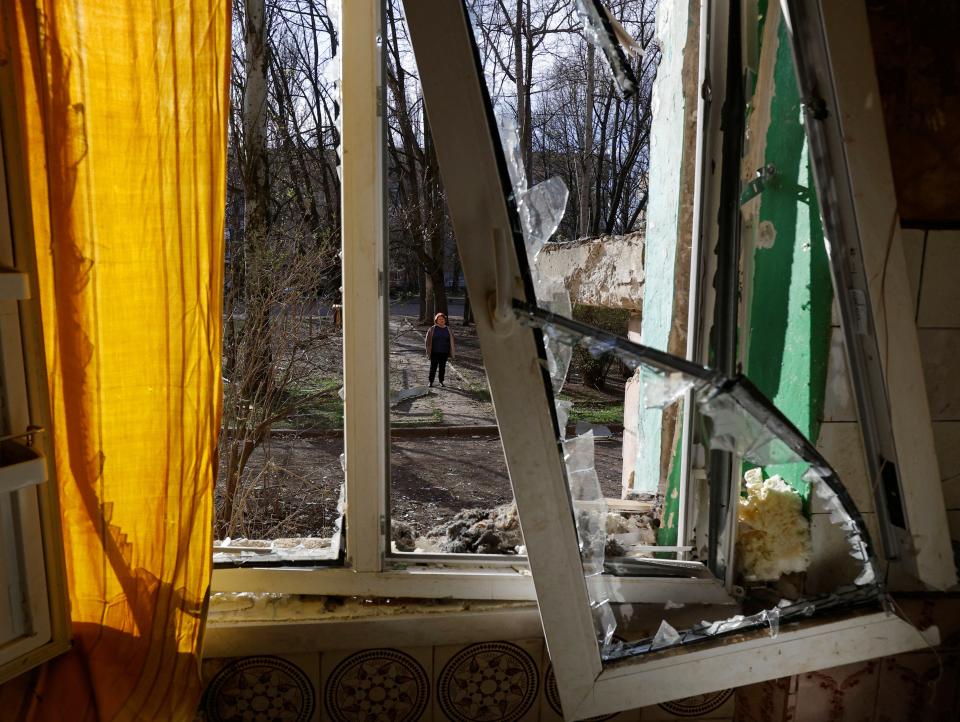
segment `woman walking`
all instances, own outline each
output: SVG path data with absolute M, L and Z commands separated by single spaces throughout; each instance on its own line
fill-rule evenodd
M 428 330 L 425 340 L 426 355 L 430 359 L 429 384 L 432 388 L 438 370 L 440 386 L 444 386 L 444 379 L 447 360 L 455 355 L 455 342 L 453 334 L 446 324 L 447 320 L 446 315 L 442 313 L 437 313 L 434 318 L 434 325 Z

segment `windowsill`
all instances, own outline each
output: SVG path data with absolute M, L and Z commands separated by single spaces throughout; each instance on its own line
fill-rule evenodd
M 228 657 L 261 654 L 289 654 L 370 647 L 401 647 L 461 644 L 507 639 L 541 638 L 542 629 L 536 604 L 531 602 L 353 598 L 288 595 L 272 593 L 214 593 L 211 598 L 203 652 L 204 657 Z
M 361 573 L 345 567 L 299 567 L 214 569 L 211 586 L 213 593 L 256 594 L 276 594 L 373 598 L 405 598 L 523 602 L 535 602 L 537 597 L 532 577 L 527 569 L 500 566 L 492 568 L 458 566 L 410 566 L 409 568 L 380 572 Z M 604 575 L 601 579 L 612 602 L 664 604 L 668 601 L 679 603 L 734 604 L 733 600 L 718 580 L 709 578 L 617 577 Z

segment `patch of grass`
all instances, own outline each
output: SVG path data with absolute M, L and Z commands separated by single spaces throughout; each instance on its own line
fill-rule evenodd
M 322 377 L 309 379 L 301 383 L 291 384 L 287 391 L 288 398 L 293 404 L 294 410 L 288 418 L 279 425 L 287 428 L 308 429 L 341 428 L 343 424 L 343 402 L 337 394 L 342 384 L 339 378 Z
M 613 403 L 602 401 L 582 401 L 576 401 L 570 412 L 569 422 L 574 423 L 582 420 L 592 424 L 601 424 L 606 425 L 623 423 L 624 403 Z
M 486 384 L 480 383 L 474 383 L 465 387 L 465 389 L 475 400 L 487 403 L 492 402 L 492 397 Z
M 401 427 L 406 427 L 433 426 L 440 425 L 443 421 L 443 412 L 439 409 L 435 409 L 430 415 L 413 418 L 408 418 L 395 420 L 391 419 L 390 426 Z

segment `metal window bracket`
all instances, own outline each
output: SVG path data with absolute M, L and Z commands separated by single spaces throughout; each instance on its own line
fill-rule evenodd
M 777 175 L 777 171 L 774 164 L 768 164 L 756 170 L 754 179 L 747 183 L 740 197 L 740 205 L 742 206 L 762 193 L 768 185 Z

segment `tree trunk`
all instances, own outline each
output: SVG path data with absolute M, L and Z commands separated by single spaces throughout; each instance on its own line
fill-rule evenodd
M 259 389 L 268 383 L 270 372 L 270 275 L 267 271 L 269 262 L 270 192 L 267 145 L 267 75 L 269 59 L 266 44 L 266 17 L 264 0 L 244 0 L 244 61 L 246 80 L 244 89 L 242 119 L 243 127 L 244 245 L 245 317 L 242 348 L 246 355 L 241 361 L 243 368 L 241 372 L 245 381 L 243 395 L 248 398 L 256 396 Z
M 452 261 L 452 279 L 450 291 L 452 295 L 458 295 L 460 288 L 460 267 L 458 255 L 454 249 L 451 261 Z
M 432 324 L 435 311 L 435 302 L 433 278 L 430 274 L 424 271 L 421 276 L 424 290 L 421 306 L 422 310 L 421 316 L 419 320 L 421 324 Z
M 465 288 L 464 295 L 464 303 L 463 320 L 462 325 L 466 326 L 474 324 L 474 316 L 468 293 Z
M 525 163 L 525 174 L 528 185 L 530 180 L 530 166 L 526 163 L 527 149 L 524 141 L 527 136 L 526 119 L 528 115 L 529 94 L 525 84 L 526 73 L 524 71 L 524 28 L 525 6 L 524 0 L 516 0 L 516 11 L 513 38 L 514 67 L 513 72 L 516 86 L 517 102 L 517 120 L 521 157 Z
M 256 413 L 255 406 L 271 385 L 272 351 L 270 315 L 270 278 L 267 272 L 270 219 L 270 188 L 266 140 L 267 118 L 267 73 L 269 60 L 266 45 L 265 0 L 245 0 L 243 29 L 245 81 L 242 110 L 243 141 L 241 174 L 244 194 L 243 227 L 243 324 L 233 339 L 238 348 L 233 377 L 235 403 L 229 447 L 224 505 L 218 521 L 218 532 L 229 535 L 235 531 L 240 517 L 236 504 L 238 487 L 244 464 L 250 453 L 249 440 L 241 429 L 257 423 L 250 417 Z
M 595 87 L 595 46 L 588 41 L 586 59 L 586 75 L 584 120 L 581 143 L 580 172 L 578 182 L 578 235 L 582 238 L 589 234 L 591 210 L 590 191 L 592 178 L 593 134 L 593 118 Z
M 425 323 L 428 317 L 428 311 L 427 304 L 428 292 L 426 275 L 421 267 L 417 265 L 417 277 L 419 297 L 419 306 L 418 317 L 419 323 Z
M 433 314 L 440 312 L 448 315 L 448 308 L 444 276 L 445 244 L 445 206 L 442 191 L 438 160 L 428 120 L 424 116 L 424 152 L 426 164 L 424 186 L 424 205 L 425 231 L 427 236 L 425 240 L 426 250 L 423 260 L 431 280 L 433 303 Z
M 528 184 L 532 184 L 533 174 L 533 123 L 532 98 L 534 43 L 532 21 L 532 0 L 527 0 L 525 9 L 524 28 L 523 36 L 525 43 L 525 57 L 523 65 L 523 94 L 524 98 L 523 111 L 520 122 L 520 138 L 521 150 Z

